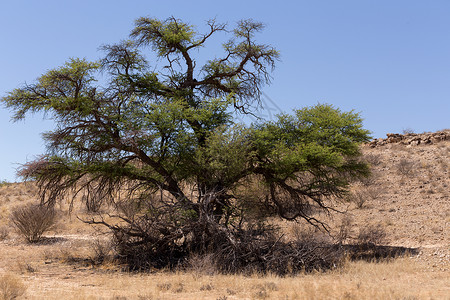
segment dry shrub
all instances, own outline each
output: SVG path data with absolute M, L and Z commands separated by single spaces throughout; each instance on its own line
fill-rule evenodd
M 361 188 L 356 190 L 349 195 L 349 201 L 355 203 L 358 209 L 359 208 L 363 208 L 368 200 L 374 200 L 378 198 L 382 194 L 382 190 L 378 187 L 367 187 L 365 188 Z
M 408 128 L 403 129 L 402 132 L 404 135 L 413 134 L 416 132 L 411 128 L 408 127 Z
M 258 287 L 261 289 L 263 289 L 271 291 L 278 291 L 278 287 L 276 283 L 272 282 L 264 282 L 263 284 L 259 284 Z
M 100 212 L 100 210 L 104 205 L 105 203 L 104 198 L 100 197 L 87 197 L 86 195 L 82 195 L 81 200 L 85 205 L 86 209 L 87 212 L 94 213 Z
M 363 159 L 367 162 L 372 166 L 377 166 L 381 164 L 382 162 L 381 155 L 379 154 L 365 154 L 363 158 Z
M 170 289 L 172 286 L 172 284 L 168 282 L 163 282 L 165 283 L 159 283 L 157 284 L 157 288 L 161 291 L 166 291 L 170 290 Z
M 358 244 L 365 245 L 379 245 L 383 243 L 386 237 L 386 233 L 382 225 L 380 224 L 372 224 L 359 229 L 359 233 L 357 237 L 357 240 Z
M 371 174 L 369 176 L 362 178 L 360 178 L 357 183 L 365 187 L 369 187 L 374 185 L 377 184 L 378 181 L 381 176 L 380 172 L 375 170 L 371 170 Z
M 343 256 L 339 248 L 325 240 L 322 234 L 313 235 L 308 234 L 289 241 L 285 241 L 267 232 L 262 236 L 255 236 L 249 235 L 243 238 L 240 242 L 233 245 L 225 246 L 219 251 L 215 255 L 221 263 L 218 267 L 222 273 L 235 273 L 239 272 L 250 273 L 263 273 L 270 272 L 282 276 L 290 274 L 294 274 L 305 271 L 308 272 L 316 270 L 321 271 L 333 268 L 341 263 Z
M 370 187 L 365 189 L 365 193 L 367 194 L 370 199 L 374 200 L 379 198 L 383 193 L 383 189 L 382 189 L 379 187 Z
M 268 299 L 270 296 L 266 289 L 261 289 L 259 290 L 253 294 L 253 298 L 256 299 Z
M 343 254 L 340 248 L 333 244 L 320 233 L 314 234 L 307 233 L 296 237 L 291 240 L 285 240 L 274 231 L 268 228 L 249 227 L 233 234 L 231 239 L 228 232 L 219 228 L 210 228 L 211 235 L 202 237 L 211 239 L 207 248 L 198 248 L 199 244 L 196 239 L 187 239 L 182 243 L 175 243 L 169 242 L 164 244 L 160 235 L 154 237 L 152 232 L 148 231 L 147 244 L 124 233 L 115 232 L 115 242 L 118 261 L 125 264 L 131 270 L 187 268 L 200 273 L 245 274 L 259 273 L 263 274 L 268 272 L 280 275 L 294 274 L 305 271 L 324 270 L 336 267 L 342 262 Z
M 43 233 L 55 227 L 56 221 L 56 215 L 54 209 L 45 206 L 33 204 L 28 204 L 14 209 L 10 217 L 11 221 L 20 234 L 24 236 L 28 242 L 33 243 L 39 242 L 41 240 Z
M 25 285 L 22 283 L 21 279 L 15 276 L 7 274 L 1 277 L 0 278 L 0 300 L 9 300 L 16 299 L 21 296 L 25 293 L 26 289 Z
M 226 291 L 229 295 L 235 295 L 236 293 L 236 291 L 229 288 L 227 288 Z
M 278 286 L 273 282 L 265 282 L 267 283 L 255 285 L 257 286 L 254 287 L 258 290 L 253 294 L 253 297 L 256 299 L 267 299 L 271 298 L 270 296 L 270 292 L 279 290 L 278 289 Z
M 415 163 L 409 160 L 403 158 L 396 164 L 397 171 L 399 174 L 406 177 L 414 174 L 415 168 Z
M 358 208 L 363 208 L 365 204 L 368 199 L 368 197 L 364 192 L 360 190 L 356 190 L 349 195 L 349 201 L 355 203 L 355 204 L 357 207 Z
M 9 237 L 9 231 L 7 226 L 0 226 L 0 241 L 2 241 Z
M 437 162 L 440 166 L 442 171 L 445 172 L 447 171 L 448 167 L 448 159 L 444 158 L 441 158 L 437 159 Z
M 338 228 L 338 231 L 334 237 L 337 243 L 341 245 L 342 244 L 348 239 L 351 237 L 353 220 L 349 215 L 344 215 Z
M 172 292 L 176 293 L 180 293 L 184 291 L 184 284 L 182 283 L 178 283 L 174 285 L 172 289 Z
M 37 271 L 36 267 L 27 262 L 19 261 L 17 263 L 17 267 L 18 271 L 22 274 L 33 273 L 37 272 Z
M 111 261 L 113 260 L 113 252 L 114 248 L 111 242 L 109 241 L 102 241 L 98 239 L 96 240 L 95 240 L 91 246 L 93 254 L 90 259 L 91 259 L 92 263 L 96 265 Z
M 213 258 L 213 255 L 209 254 L 204 254 L 206 255 L 193 255 L 188 258 L 186 265 L 186 269 L 194 273 L 194 274 L 203 275 L 213 275 L 217 273 L 216 263 Z
M 209 284 L 205 284 L 201 286 L 199 290 L 202 291 L 210 291 L 214 289 L 214 286 L 212 284 L 208 283 Z

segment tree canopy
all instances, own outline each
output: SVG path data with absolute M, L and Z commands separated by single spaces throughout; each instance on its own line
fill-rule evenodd
M 265 27 L 260 23 L 250 20 L 240 21 L 233 30 L 213 20 L 207 22 L 207 33 L 197 32 L 194 26 L 172 17 L 166 20 L 143 18 L 137 20 L 129 39 L 113 45 L 101 46 L 105 56 L 96 63 L 74 57 L 61 67 L 48 71 L 33 83 L 14 90 L 0 100 L 12 110 L 14 120 L 21 120 L 30 112 L 42 112 L 55 121 L 56 129 L 44 134 L 48 152 L 35 160 L 27 163 L 19 170 L 20 176 L 37 181 L 42 202 L 52 205 L 70 192 L 80 194 L 90 209 L 95 210 L 108 203 L 117 208 L 116 217 L 124 221 L 119 225 L 110 224 L 100 217 L 88 222 L 105 225 L 114 231 L 122 256 L 136 267 L 173 265 L 192 253 L 219 252 L 223 254 L 242 249 L 243 257 L 249 252 L 251 243 L 272 232 L 267 225 L 268 216 L 290 220 L 304 219 L 314 225 L 323 225 L 312 213 L 317 208 L 329 210 L 329 200 L 344 196 L 350 180 L 368 175 L 368 166 L 359 160 L 359 144 L 368 140 L 369 132 L 362 127 L 362 120 L 356 112 L 344 112 L 325 104 L 296 110 L 291 114 L 280 114 L 274 122 L 261 120 L 251 125 L 239 124 L 234 117 L 234 113 L 249 114 L 254 113 L 252 108 L 261 101 L 261 88 L 272 80 L 270 75 L 280 54 L 272 46 L 256 43 L 256 36 Z M 222 57 L 213 57 L 200 67 L 194 56 L 219 31 L 232 36 L 224 43 Z M 227 270 L 243 267 L 231 261 Z M 156 53 L 156 61 L 150 61 L 149 53 Z M 243 243 L 247 239 L 244 249 L 236 246 Z M 156 69 L 157 63 L 165 66 Z

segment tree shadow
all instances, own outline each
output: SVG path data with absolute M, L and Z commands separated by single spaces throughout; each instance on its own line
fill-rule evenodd
M 419 248 L 414 248 L 391 246 L 376 245 L 367 243 L 365 244 L 358 244 L 342 245 L 344 251 L 348 254 L 349 258 L 353 261 L 359 260 L 372 261 L 380 261 L 382 260 L 400 257 L 407 255 L 415 255 L 419 254 Z
M 63 242 L 68 241 L 68 239 L 63 237 L 41 237 L 39 241 L 33 244 L 38 245 L 50 245 L 58 243 L 62 243 Z

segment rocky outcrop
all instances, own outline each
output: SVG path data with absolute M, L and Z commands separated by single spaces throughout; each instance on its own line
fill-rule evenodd
M 397 143 L 405 145 L 410 145 L 412 146 L 424 144 L 434 144 L 446 140 L 450 140 L 450 130 L 445 130 L 432 133 L 420 133 L 422 134 L 408 133 L 404 134 L 390 133 L 387 134 L 387 138 L 383 139 L 384 138 L 375 139 L 368 143 L 369 147 L 374 147 L 383 146 L 388 144 Z

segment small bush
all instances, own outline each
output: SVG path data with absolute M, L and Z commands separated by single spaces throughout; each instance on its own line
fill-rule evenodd
M 278 287 L 276 283 L 272 282 L 267 282 L 265 283 L 264 283 L 263 287 L 268 290 L 271 291 L 278 291 Z
M 19 270 L 21 274 L 31 273 L 35 273 L 37 270 L 34 266 L 27 262 L 18 261 L 17 264 L 18 270 Z
M 83 195 L 82 197 L 82 201 L 83 203 L 84 201 L 87 212 L 94 213 L 98 213 L 103 206 L 104 204 L 103 198 L 99 197 L 88 197 L 85 195 Z
M 410 161 L 406 159 L 402 159 L 398 162 L 397 167 L 397 171 L 400 175 L 405 176 L 409 176 L 413 174 L 414 172 L 415 166 L 414 162 Z
M 33 204 L 29 204 L 16 208 L 12 213 L 10 219 L 11 221 L 18 231 L 21 234 L 25 237 L 28 242 L 33 243 L 39 242 L 41 240 L 43 233 L 53 228 L 56 222 L 56 218 L 55 211 L 51 208 L 45 206 Z
M 230 295 L 235 295 L 236 293 L 236 291 L 232 290 L 228 288 L 227 287 L 226 292 Z
M 269 296 L 268 292 L 264 289 L 260 289 L 260 290 L 255 293 L 254 293 L 253 297 L 256 299 L 267 299 Z
M 359 208 L 363 208 L 365 204 L 368 199 L 368 197 L 363 191 L 359 190 L 357 190 L 350 194 L 349 197 L 350 202 L 354 202 L 358 209 Z
M 406 128 L 402 130 L 402 132 L 404 135 L 413 134 L 415 133 L 414 129 L 410 128 Z
M 338 244 L 342 244 L 351 236 L 353 220 L 352 219 L 349 215 L 345 215 L 342 219 L 338 229 L 338 231 L 334 238 Z
M 363 208 L 368 199 L 373 200 L 379 198 L 381 194 L 382 196 L 382 191 L 379 187 L 375 187 L 370 186 L 366 187 L 361 187 L 357 189 L 348 196 L 348 201 L 356 204 L 357 208 Z
M 172 292 L 177 293 L 179 293 L 183 292 L 184 288 L 184 284 L 182 283 L 177 283 L 177 284 L 173 286 L 172 291 Z
M 0 277 L 0 300 L 10 300 L 15 299 L 21 296 L 25 293 L 26 289 L 25 285 L 24 285 L 20 279 L 20 278 L 11 275 L 6 275 Z
M 357 240 L 358 244 L 365 245 L 379 245 L 383 243 L 386 237 L 386 233 L 384 229 L 381 224 L 376 224 L 378 225 L 371 225 L 361 228 L 358 235 Z
M 106 262 L 111 261 L 113 258 L 113 246 L 111 242 L 96 240 L 91 246 L 93 252 L 93 256 L 91 258 L 92 263 L 97 265 Z
M 364 193 L 372 200 L 378 199 L 383 193 L 383 190 L 378 187 L 369 187 L 364 190 Z
M 170 290 L 170 289 L 172 286 L 172 284 L 167 282 L 163 283 L 159 283 L 157 284 L 157 288 L 161 291 L 166 291 Z
M 9 235 L 9 231 L 7 227 L 5 226 L 0 226 L 0 241 L 1 241 L 5 240 L 8 236 Z
M 364 160 L 370 164 L 372 166 L 377 166 L 381 164 L 382 162 L 381 156 L 378 154 L 365 154 L 364 156 Z
M 204 255 L 193 255 L 188 258 L 186 265 L 186 269 L 198 275 L 213 275 L 217 273 L 216 263 L 213 258 L 213 254 L 206 254 Z
M 355 182 L 357 183 L 355 184 L 365 187 L 369 187 L 377 185 L 379 180 L 382 176 L 379 170 L 372 168 L 371 173 L 369 176 L 361 178 Z
M 200 291 L 210 291 L 214 289 L 214 286 L 208 283 L 208 284 L 203 285 L 200 287 Z

